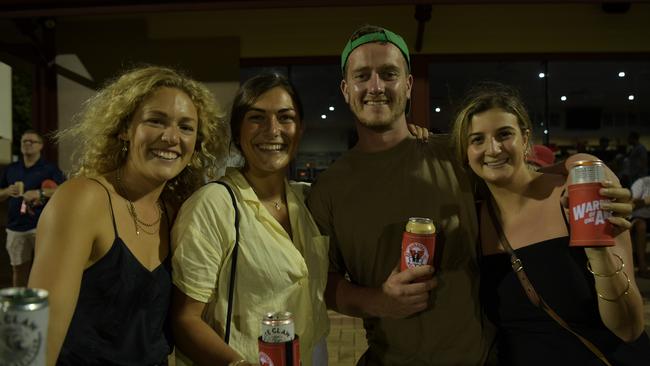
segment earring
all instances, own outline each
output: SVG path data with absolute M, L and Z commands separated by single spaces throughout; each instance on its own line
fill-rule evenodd
M 122 140 L 122 145 L 123 143 L 121 150 L 121 151 L 125 156 L 128 151 L 128 141 L 124 140 Z

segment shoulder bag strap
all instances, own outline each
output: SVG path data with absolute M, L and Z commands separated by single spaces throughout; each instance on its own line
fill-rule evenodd
M 508 240 L 504 232 L 494 208 L 491 197 L 487 199 L 488 210 L 492 223 L 505 250 L 509 254 L 512 268 L 530 301 L 534 306 L 543 310 L 557 323 L 563 328 L 575 336 L 595 355 L 607 366 L 611 366 L 611 364 L 600 350 L 590 341 L 573 330 L 543 299 L 536 291 L 526 275 L 522 261 L 517 257 Z
M 225 344 L 229 343 L 232 314 L 236 269 L 239 244 L 239 212 L 235 196 L 230 186 L 222 181 L 214 181 L 213 183 L 219 184 L 225 187 L 229 194 L 232 201 L 235 214 L 235 241 L 232 254 L 231 267 L 229 282 L 228 297 L 228 302 L 225 333 L 224 338 Z

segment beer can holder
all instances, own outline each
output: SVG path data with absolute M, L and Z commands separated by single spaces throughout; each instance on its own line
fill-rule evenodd
M 598 182 L 574 184 L 568 186 L 569 196 L 569 222 L 571 230 L 570 235 L 570 246 L 575 247 L 599 247 L 614 246 L 615 242 L 612 224 L 606 218 L 610 215 L 599 207 L 601 203 L 605 198 L 598 193 L 599 189 L 603 186 Z
M 280 343 L 273 343 L 263 342 L 261 335 L 258 339 L 260 366 L 301 366 L 300 360 L 299 339 L 298 335 L 295 335 L 294 340 Z

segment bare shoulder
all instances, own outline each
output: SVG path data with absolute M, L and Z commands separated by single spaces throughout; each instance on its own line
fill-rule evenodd
M 37 224 L 35 265 L 40 281 L 50 281 L 46 272 L 53 273 L 52 263 L 67 263 L 59 269 L 66 271 L 74 269 L 81 272 L 88 261 L 98 239 L 103 236 L 110 235 L 110 228 L 107 224 L 108 206 L 108 197 L 104 188 L 96 181 L 87 178 L 79 177 L 68 180 L 59 187 L 46 205 Z
M 108 197 L 106 191 L 103 186 L 99 183 L 102 179 L 95 180 L 84 177 L 75 177 L 65 182 L 59 187 L 51 198 L 46 206 L 46 211 L 55 211 L 59 217 L 63 216 L 75 220 L 80 219 L 82 220 L 94 218 L 98 212 L 106 212 L 102 208 L 107 205 Z

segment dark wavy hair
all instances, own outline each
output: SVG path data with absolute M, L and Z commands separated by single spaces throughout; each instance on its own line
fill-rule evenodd
M 291 82 L 283 75 L 276 73 L 264 73 L 252 77 L 244 82 L 238 90 L 233 101 L 230 117 L 231 142 L 239 148 L 239 141 L 242 123 L 245 115 L 261 95 L 276 87 L 281 87 L 288 93 L 291 98 L 301 123 L 304 123 L 304 117 L 303 106 L 299 96 Z

